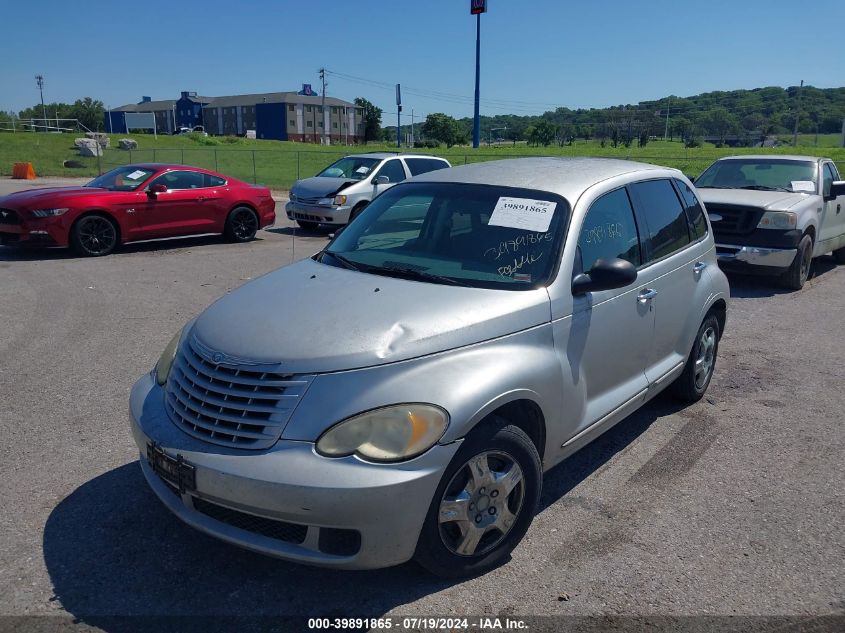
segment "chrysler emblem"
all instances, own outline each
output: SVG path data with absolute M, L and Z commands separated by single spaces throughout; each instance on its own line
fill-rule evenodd
M 219 352 L 215 352 L 212 356 L 212 360 L 215 364 L 219 364 L 224 358 L 223 354 Z

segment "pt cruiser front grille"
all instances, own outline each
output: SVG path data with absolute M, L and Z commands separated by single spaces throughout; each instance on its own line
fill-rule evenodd
M 166 391 L 166 408 L 173 422 L 190 435 L 220 445 L 256 449 L 267 448 L 277 441 L 299 399 L 305 392 L 313 377 L 280 373 L 269 366 L 240 361 L 236 364 L 212 361 L 214 354 L 192 336 L 178 352 L 168 379 Z

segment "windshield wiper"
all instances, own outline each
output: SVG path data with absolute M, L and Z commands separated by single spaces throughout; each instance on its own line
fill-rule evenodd
M 739 187 L 742 189 L 752 190 L 771 191 L 778 191 L 789 192 L 790 190 L 786 188 L 782 187 L 774 186 L 751 185 Z
M 354 263 L 347 258 L 343 256 L 330 251 L 323 251 L 321 255 L 320 261 L 322 262 L 325 255 L 329 255 L 341 263 L 343 267 L 348 269 L 358 271 L 362 271 L 362 267 L 358 264 Z
M 367 272 L 372 272 L 376 274 L 384 274 L 388 276 L 403 278 L 437 282 L 452 285 L 468 287 L 472 287 L 471 284 L 449 277 L 423 271 L 406 267 L 390 266 L 369 267 Z
M 731 189 L 735 187 L 733 187 L 714 185 L 697 185 L 698 184 L 695 185 L 697 189 L 705 188 L 722 189 Z

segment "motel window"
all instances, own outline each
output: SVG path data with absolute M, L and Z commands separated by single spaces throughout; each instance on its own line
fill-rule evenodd
M 312 111 L 312 106 L 308 105 L 307 107 L 306 105 L 306 112 L 311 113 Z
M 292 104 L 291 103 L 288 107 L 289 111 L 292 112 L 295 110 L 295 106 Z
M 336 121 L 334 122 L 332 122 L 332 127 L 335 129 L 339 128 L 338 127 L 338 125 Z
M 309 128 L 313 127 L 313 122 L 310 120 L 309 119 L 306 123 L 306 126 Z
M 295 120 L 289 120 L 289 124 L 291 127 L 295 127 Z

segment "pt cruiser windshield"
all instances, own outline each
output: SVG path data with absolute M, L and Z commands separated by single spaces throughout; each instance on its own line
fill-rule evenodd
M 391 188 L 374 200 L 318 257 L 319 262 L 369 273 L 435 283 L 515 290 L 525 290 L 545 285 L 554 274 L 570 211 L 568 203 L 556 194 L 534 190 L 471 184 L 439 183 L 408 183 Z

